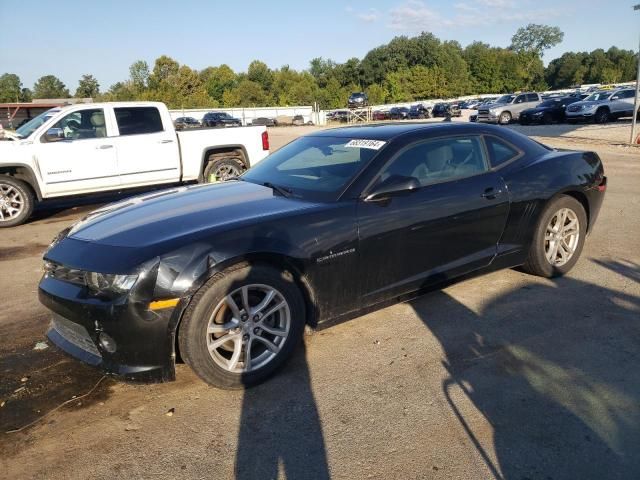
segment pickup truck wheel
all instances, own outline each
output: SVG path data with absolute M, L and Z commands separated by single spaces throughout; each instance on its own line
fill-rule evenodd
M 199 377 L 209 384 L 220 388 L 237 389 L 260 383 L 275 372 L 291 355 L 302 340 L 305 323 L 305 311 L 303 297 L 290 276 L 271 267 L 260 265 L 251 265 L 221 272 L 217 274 L 198 291 L 188 306 L 178 332 L 179 349 L 186 364 L 190 366 Z
M 509 124 L 512 118 L 511 113 L 509 112 L 504 112 L 500 114 L 499 118 L 499 122 L 501 125 L 505 125 Z
M 204 183 L 212 183 L 230 180 L 241 175 L 245 169 L 243 164 L 238 160 L 234 158 L 224 158 L 222 159 L 210 161 L 204 171 Z
M 10 227 L 22 224 L 28 219 L 33 211 L 35 203 L 35 196 L 29 185 L 22 181 L 8 176 L 2 176 L 0 179 L 0 227 Z

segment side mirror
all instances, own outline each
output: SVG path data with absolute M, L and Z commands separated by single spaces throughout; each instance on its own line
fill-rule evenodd
M 382 200 L 396 194 L 405 193 L 409 193 L 421 187 L 421 185 L 418 179 L 414 177 L 403 176 L 399 175 L 392 175 L 386 179 L 371 190 L 364 200 L 370 202 Z
M 46 142 L 54 142 L 58 141 L 63 140 L 65 139 L 64 130 L 60 128 L 50 128 L 44 135 L 43 137 Z
M 619 100 L 620 97 L 618 96 L 612 96 L 610 99 L 610 101 Z

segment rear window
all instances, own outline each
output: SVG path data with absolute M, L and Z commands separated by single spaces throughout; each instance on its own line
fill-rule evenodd
M 495 168 L 508 162 L 515 158 L 520 153 L 515 148 L 495 137 L 487 136 L 485 140 L 490 157 L 491 166 Z
M 117 123 L 120 135 L 127 135 L 146 134 L 160 132 L 164 130 L 160 114 L 157 108 L 153 107 L 123 107 L 114 109 Z

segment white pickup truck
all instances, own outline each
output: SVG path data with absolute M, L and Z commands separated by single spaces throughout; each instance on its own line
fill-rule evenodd
M 269 140 L 265 126 L 213 129 L 193 129 L 176 132 L 165 104 L 153 102 L 116 102 L 112 103 L 78 104 L 49 110 L 22 126 L 8 139 L 0 142 L 0 228 L 22 224 L 28 219 L 37 203 L 47 199 L 145 187 L 156 185 L 216 181 L 239 175 L 269 154 Z

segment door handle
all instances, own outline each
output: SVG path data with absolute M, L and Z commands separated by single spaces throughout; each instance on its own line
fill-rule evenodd
M 491 188 L 486 188 L 484 192 L 481 195 L 483 198 L 492 200 L 493 199 L 494 199 L 502 194 L 502 190 L 493 188 L 494 187 L 489 187 Z
M 173 140 L 169 139 L 166 139 L 158 141 L 158 143 L 163 144 L 173 143 Z
M 113 148 L 113 145 L 108 144 L 104 144 L 104 145 L 97 146 L 96 149 L 100 149 L 101 150 Z

